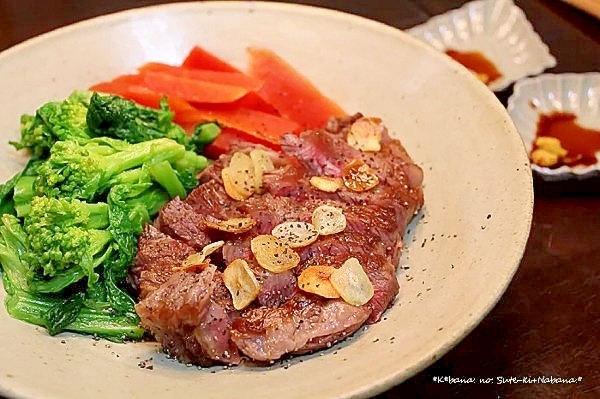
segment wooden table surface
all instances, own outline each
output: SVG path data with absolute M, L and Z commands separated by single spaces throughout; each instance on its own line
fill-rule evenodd
M 519 269 L 501 300 L 479 326 L 452 350 L 428 368 L 404 383 L 382 394 L 378 398 L 416 397 L 439 398 L 600 398 L 600 178 L 549 184 L 535 178 L 536 196 L 532 228 L 528 244 Z M 600 21 L 560 0 L 515 0 L 557 59 L 557 66 L 546 72 L 577 72 L 600 71 Z M 41 0 L 0 0 L 0 51 L 33 36 L 73 22 L 99 15 L 134 7 L 162 3 L 154 0 Z M 422 23 L 432 16 L 460 6 L 465 0 L 335 0 L 331 1 L 299 1 L 303 3 L 333 8 L 361 15 L 404 29 Z M 576 384 L 517 383 L 510 378 L 537 377 L 581 377 L 581 382 Z M 436 377 L 466 378 L 471 377 L 493 377 L 493 384 L 435 383 Z M 505 104 L 512 91 L 510 87 L 496 96 Z

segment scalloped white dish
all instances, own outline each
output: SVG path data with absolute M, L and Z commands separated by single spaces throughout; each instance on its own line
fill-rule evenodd
M 517 128 L 522 137 L 528 153 L 531 152 L 536 136 L 540 115 L 556 112 L 575 114 L 577 124 L 588 129 L 600 130 L 600 73 L 594 72 L 584 73 L 544 74 L 535 77 L 524 79 L 515 84 L 513 93 L 508 101 L 507 109 Z M 593 165 L 568 167 L 564 165 L 557 168 L 543 167 L 532 163 L 532 169 L 546 181 L 556 181 L 574 178 L 579 179 L 600 175 L 600 161 Z M 596 157 L 600 160 L 600 152 Z
M 425 172 L 425 208 L 410 226 L 399 274 L 400 294 L 381 322 L 360 330 L 354 337 L 319 353 L 303 356 L 264 367 L 202 368 L 188 367 L 164 356 L 153 342 L 118 344 L 71 334 L 50 337 L 45 330 L 9 317 L 4 306 L 0 306 L 0 396 L 43 399 L 167 398 L 352 398 L 372 396 L 406 380 L 441 357 L 471 331 L 497 303 L 517 270 L 529 235 L 533 206 L 532 175 L 524 145 L 505 109 L 492 92 L 464 68 L 422 42 L 397 29 L 353 15 L 314 7 L 277 3 L 214 1 L 170 4 L 132 10 L 81 22 L 26 41 L 0 54 L 0 116 L 0 181 L 5 181 L 20 169 L 25 162 L 7 142 L 19 138 L 19 116 L 33 112 L 43 103 L 64 98 L 74 91 L 131 71 L 148 61 L 179 63 L 194 45 L 199 45 L 241 68 L 247 67 L 247 47 L 266 47 L 280 55 L 347 111 L 379 116 Z M 0 286 L 0 304 L 6 295 Z M 485 161 L 493 151 L 494 163 Z
M 450 49 L 461 51 L 476 51 L 492 62 L 503 76 L 491 82 L 488 87 L 494 91 L 501 91 L 516 81 L 524 77 L 538 74 L 556 65 L 556 60 L 550 53 L 548 47 L 534 30 L 523 11 L 510 0 L 477 0 L 465 4 L 461 7 L 433 17 L 423 24 L 407 29 L 408 33 L 443 52 Z

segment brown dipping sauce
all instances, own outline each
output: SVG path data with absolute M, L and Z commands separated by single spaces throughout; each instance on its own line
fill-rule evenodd
M 571 113 L 555 112 L 550 114 L 541 114 L 538 121 L 536 137 L 553 137 L 559 140 L 563 148 L 567 150 L 567 154 L 556 167 L 561 165 L 574 166 L 578 165 L 585 166 L 597 163 L 596 152 L 600 151 L 600 130 L 589 129 L 581 126 L 576 123 L 576 115 Z
M 469 51 L 465 52 L 449 49 L 444 52 L 452 58 L 476 74 L 484 83 L 489 84 L 502 77 L 502 75 L 495 65 L 481 53 L 477 51 Z

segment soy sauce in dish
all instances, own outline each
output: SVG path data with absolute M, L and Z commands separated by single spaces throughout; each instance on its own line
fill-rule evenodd
M 575 166 L 579 165 L 584 166 L 592 165 L 598 162 L 595 154 L 600 151 L 600 130 L 597 130 L 583 127 L 576 122 L 576 114 L 565 112 L 555 112 L 548 114 L 540 114 L 537 126 L 536 137 L 553 137 L 559 140 L 563 148 L 567 151 L 567 155 L 561 160 L 560 165 Z
M 493 63 L 485 55 L 478 51 L 460 51 L 452 49 L 449 49 L 444 52 L 452 58 L 476 74 L 476 76 L 486 84 L 490 84 L 503 76 Z

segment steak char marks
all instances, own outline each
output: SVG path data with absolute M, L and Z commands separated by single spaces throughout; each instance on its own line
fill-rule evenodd
M 146 227 L 139 240 L 136 260 L 130 271 L 129 280 L 140 296 L 136 308 L 143 326 L 151 332 L 167 352 L 183 362 L 206 366 L 216 364 L 236 365 L 246 358 L 260 362 L 269 362 L 287 355 L 306 353 L 324 348 L 350 335 L 366 323 L 375 323 L 393 302 L 399 290 L 396 271 L 403 245 L 402 239 L 407 224 L 423 204 L 422 171 L 412 161 L 398 140 L 391 139 L 383 129 L 380 150 L 376 152 L 362 152 L 347 144 L 346 136 L 353 122 L 363 115 L 358 114 L 344 119 L 333 119 L 325 129 L 304 132 L 299 135 L 287 134 L 282 137 L 282 154 L 264 148 L 272 159 L 275 169 L 264 173 L 261 191 L 242 201 L 235 200 L 228 195 L 223 185 L 221 170 L 228 165 L 231 154 L 223 155 L 201 173 L 199 186 L 192 191 L 185 200 L 174 199 L 162 209 L 154 224 Z M 302 259 L 297 267 L 281 273 L 274 273 L 260 267 L 250 248 L 250 240 L 260 234 L 270 234 L 274 226 L 286 221 L 311 222 L 313 209 L 326 204 L 342 209 L 347 221 L 346 228 L 340 233 L 319 236 L 312 244 L 294 249 Z M 329 299 L 299 290 L 297 279 L 301 272 L 312 265 L 327 265 L 338 267 L 351 257 L 358 259 L 375 290 L 372 298 L 362 306 L 350 305 L 340 298 Z M 379 183 L 368 191 L 356 192 L 343 187 L 335 192 L 322 191 L 309 183 L 312 176 L 343 177 L 344 166 L 358 159 L 364 161 L 377 175 Z M 249 306 L 237 311 L 222 276 L 224 268 L 234 260 L 240 258 L 246 261 L 260 285 L 259 295 Z M 182 268 L 183 261 L 209 243 L 224 240 L 226 245 L 210 256 L 210 266 Z M 214 228 L 214 221 L 251 217 L 255 223 L 248 231 L 233 233 Z M 247 153 L 251 148 L 238 149 Z

